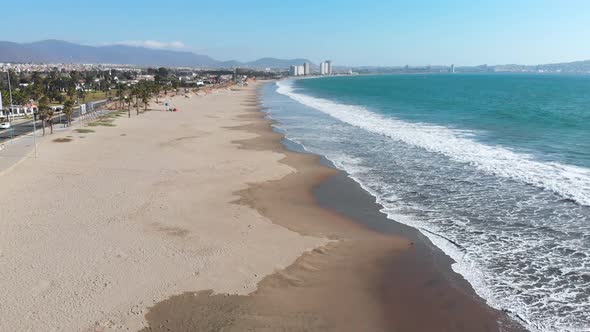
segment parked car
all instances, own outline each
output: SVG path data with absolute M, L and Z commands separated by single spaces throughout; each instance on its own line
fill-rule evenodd
M 2 122 L 4 123 L 0 123 L 0 129 L 9 129 L 11 126 L 9 122 Z

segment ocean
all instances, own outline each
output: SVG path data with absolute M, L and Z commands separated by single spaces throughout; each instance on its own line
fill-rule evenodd
M 490 306 L 507 312 L 532 331 L 590 331 L 590 76 L 523 74 L 429 74 L 335 77 L 278 81 L 263 88 L 263 101 L 269 116 L 277 122 L 277 129 L 310 152 L 325 156 L 376 198 L 390 219 L 417 228 L 438 247 L 457 262 L 451 268 L 464 277 Z

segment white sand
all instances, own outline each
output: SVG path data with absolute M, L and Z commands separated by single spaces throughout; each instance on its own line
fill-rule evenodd
M 273 224 L 252 209 L 231 203 L 238 198 L 232 193 L 246 187 L 248 183 L 280 178 L 294 170 L 277 162 L 283 156 L 277 152 L 240 150 L 230 141 L 254 137 L 248 133 L 223 128 L 247 123 L 236 116 L 244 112 L 241 102 L 254 91 L 250 88 L 243 91 L 220 91 L 205 97 L 174 98 L 174 105 L 182 110 L 176 113 L 156 111 L 116 120 L 117 127 L 95 127 L 96 134 L 60 133 L 44 139 L 40 146 L 38 159 L 29 159 L 0 177 L 0 331 L 74 331 L 133 330 L 141 326 L 147 307 L 172 295 L 202 289 L 243 294 L 251 292 L 262 277 L 287 266 L 305 251 L 325 243 L 323 239 L 304 237 Z M 51 139 L 73 135 L 75 141 L 56 144 Z

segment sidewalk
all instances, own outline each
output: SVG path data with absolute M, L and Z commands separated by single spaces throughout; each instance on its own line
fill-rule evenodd
M 20 136 L 8 141 L 0 143 L 0 176 L 1 176 L 27 158 L 35 158 L 34 151 L 35 150 L 33 132 Z M 89 122 L 96 120 L 100 116 L 116 111 L 113 110 L 98 110 L 98 111 L 86 114 L 74 119 L 70 127 L 63 127 L 62 124 L 55 124 L 53 128 L 55 134 L 56 133 L 70 131 L 84 127 Z M 37 148 L 39 148 L 39 144 L 45 139 L 47 139 L 48 135 L 42 136 L 42 130 L 38 127 L 36 134 Z M 50 128 L 46 128 L 47 133 Z
M 0 176 L 5 173 L 28 157 L 34 157 L 34 138 L 32 132 L 28 135 L 20 136 L 12 140 L 0 144 Z M 37 131 L 37 139 L 40 140 L 40 133 Z

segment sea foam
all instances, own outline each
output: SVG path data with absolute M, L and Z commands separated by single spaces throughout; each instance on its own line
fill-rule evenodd
M 452 267 L 473 285 L 476 292 L 495 308 L 506 311 L 532 331 L 585 331 L 590 301 L 579 297 L 586 295 L 588 266 L 584 259 L 590 234 L 585 212 L 589 204 L 590 172 L 580 167 L 536 160 L 534 156 L 516 152 L 500 146 L 485 145 L 477 141 L 478 132 L 457 130 L 425 123 L 411 123 L 377 113 L 361 106 L 349 105 L 306 95 L 295 90 L 292 80 L 277 82 L 277 92 L 308 108 L 322 111 L 317 119 L 303 113 L 280 112 L 281 119 L 289 121 L 286 131 L 287 137 L 303 145 L 310 142 L 313 147 L 309 151 L 324 155 L 375 197 L 389 218 L 418 229 L 456 262 Z M 414 194 L 435 197 L 428 206 L 421 205 L 418 200 L 408 199 Z M 388 169 L 408 167 L 395 173 L 409 177 L 410 181 L 388 177 Z M 351 131 L 321 120 L 324 115 L 356 130 Z M 340 145 L 344 138 L 357 147 Z M 428 194 L 415 189 L 424 184 Z M 312 120 L 309 131 L 304 122 Z M 362 149 L 361 159 L 354 149 Z M 437 194 L 433 186 L 441 185 Z M 444 191 L 452 192 L 452 196 L 445 196 Z M 448 165 L 445 160 L 455 161 Z
M 385 116 L 370 111 L 362 106 L 341 104 L 326 99 L 309 96 L 296 92 L 293 87 L 293 81 L 278 81 L 277 86 L 277 92 L 289 97 L 298 102 L 318 110 L 348 124 L 433 152 L 444 154 L 456 161 L 470 164 L 485 172 L 519 181 L 555 192 L 564 198 L 572 200 L 582 205 L 590 206 L 590 170 L 585 168 L 553 162 L 544 162 L 535 160 L 533 156 L 512 151 L 504 147 L 484 145 L 470 138 L 472 133 L 430 124 L 406 122 L 389 116 Z

